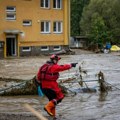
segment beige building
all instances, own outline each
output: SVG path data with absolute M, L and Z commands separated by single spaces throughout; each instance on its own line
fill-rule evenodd
M 56 51 L 60 50 L 64 48 L 67 48 L 69 43 L 69 33 L 70 27 L 69 29 L 70 24 L 69 22 L 70 14 L 69 16 L 70 10 L 70 0 L 0 0 L 0 57 L 7 58 L 5 57 L 13 56 L 17 57 L 22 56 L 35 55 L 39 55 L 45 53 Z

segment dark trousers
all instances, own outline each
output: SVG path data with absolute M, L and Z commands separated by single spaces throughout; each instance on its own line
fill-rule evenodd
M 36 78 L 34 81 L 36 86 L 36 87 L 40 86 L 42 90 L 42 91 L 49 100 L 50 101 L 55 99 L 55 101 L 57 97 L 57 93 L 53 90 L 48 88 L 42 88 L 41 84 L 37 82 Z M 56 102 L 55 103 L 54 101 L 55 105 L 61 102 L 63 98 L 59 99 L 58 101 L 58 98 Z
M 50 101 L 56 99 L 57 95 L 55 91 L 51 89 L 45 88 L 43 88 L 42 91 L 46 96 L 49 100 Z M 58 102 L 54 104 L 56 104 L 60 103 L 62 100 L 61 98 L 60 100 L 55 101 Z

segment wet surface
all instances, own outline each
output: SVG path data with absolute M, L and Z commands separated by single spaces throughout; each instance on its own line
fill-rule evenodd
M 87 77 L 84 77 L 85 80 L 95 79 L 96 78 L 95 74 L 101 71 L 104 73 L 106 81 L 114 86 L 112 90 L 107 93 L 103 94 L 98 93 L 100 92 L 92 93 L 79 93 L 75 96 L 71 96 L 71 94 L 65 97 L 63 101 L 56 108 L 57 112 L 57 116 L 62 120 L 119 120 L 120 118 L 120 102 L 119 104 L 120 98 L 120 53 L 112 53 L 110 54 L 84 54 L 76 55 L 62 56 L 62 60 L 60 62 L 61 64 L 65 63 L 78 62 L 80 66 L 81 65 L 83 69 L 87 70 Z M 29 104 L 38 111 L 42 113 L 43 115 L 48 117 L 47 113 L 43 110 L 44 105 L 49 101 L 44 97 L 32 96 L 18 96 L 2 97 L 1 95 L 0 100 L 0 120 L 32 120 L 36 120 L 38 119 L 23 107 L 23 104 L 27 103 Z M 35 75 L 40 65 L 41 65 L 48 59 L 48 55 L 47 57 L 43 57 L 41 58 L 39 57 L 29 58 L 29 62 L 27 58 L 16 59 L 10 60 L 12 59 L 0 60 L 0 77 L 30 79 Z M 65 77 L 65 76 L 69 77 L 72 73 L 77 72 L 78 72 L 78 67 L 77 67 L 68 71 L 61 73 L 61 77 Z M 91 83 L 87 85 L 90 86 L 95 84 L 97 83 Z

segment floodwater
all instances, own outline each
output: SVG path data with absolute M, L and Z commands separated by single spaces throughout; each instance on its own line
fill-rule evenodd
M 57 116 L 62 120 L 120 120 L 120 53 L 112 53 L 108 54 L 86 54 L 76 55 L 62 56 L 62 59 L 60 63 L 65 63 L 78 62 L 79 64 L 77 67 L 65 72 L 61 73 L 61 77 L 69 76 L 73 73 L 78 71 L 78 66 L 81 65 L 84 70 L 87 70 L 88 75 L 83 79 L 88 80 L 94 78 L 95 80 L 96 76 L 95 76 L 99 71 L 103 72 L 105 76 L 105 80 L 113 86 L 111 90 L 107 92 L 109 93 L 104 93 L 102 94 L 98 92 L 94 93 L 78 93 L 78 94 L 74 96 L 70 94 L 67 95 L 62 102 L 56 108 L 57 112 Z M 48 117 L 47 113 L 43 110 L 44 105 L 49 101 L 45 98 L 47 97 L 29 96 L 16 96 L 2 97 L 1 95 L 0 100 L 0 120 L 37 120 L 37 119 L 34 115 L 24 108 L 23 104 L 27 103 L 29 104 L 38 111 L 42 113 L 43 115 Z M 13 78 L 21 78 L 28 79 L 34 75 L 38 69 L 41 64 L 45 62 L 48 58 L 49 57 L 36 58 L 29 58 L 29 62 L 27 58 L 19 59 L 7 60 L 0 60 L 0 77 L 4 77 L 5 76 Z M 89 83 L 92 84 L 98 84 L 96 83 Z M 12 70 L 9 68 L 12 67 Z M 88 86 L 90 85 L 87 82 Z

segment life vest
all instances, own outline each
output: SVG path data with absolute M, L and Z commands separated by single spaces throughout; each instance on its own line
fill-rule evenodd
M 53 64 L 51 64 L 47 63 L 43 65 L 39 70 L 37 76 L 37 78 L 39 82 L 50 81 L 56 81 L 58 79 L 59 75 L 59 73 L 58 72 L 54 73 L 51 73 L 50 70 Z

